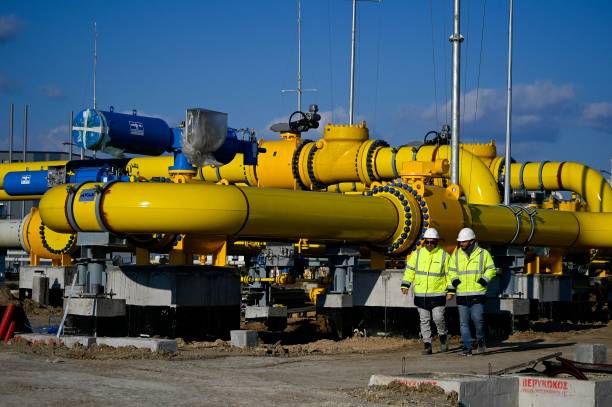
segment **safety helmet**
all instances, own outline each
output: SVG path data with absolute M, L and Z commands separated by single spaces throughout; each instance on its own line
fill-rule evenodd
M 440 237 L 438 231 L 434 228 L 428 228 L 424 233 L 423 238 L 428 239 L 440 239 Z
M 459 242 L 467 241 L 476 239 L 476 236 L 474 232 L 471 228 L 465 228 L 461 229 L 458 235 L 457 240 Z

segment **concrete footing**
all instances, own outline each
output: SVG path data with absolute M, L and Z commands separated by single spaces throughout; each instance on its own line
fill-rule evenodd
M 495 377 L 464 375 L 434 375 L 426 376 L 400 375 L 396 376 L 374 375 L 370 377 L 369 385 L 387 385 L 393 381 L 397 381 L 409 387 L 417 387 L 422 384 L 429 384 L 441 387 L 446 392 L 456 391 L 458 395 L 460 404 L 472 407 L 498 407 L 517 406 L 518 398 L 518 379 L 510 377 Z
M 541 377 L 519 377 L 518 406 L 557 407 L 566 407 L 574 406 L 587 407 L 612 406 L 612 380 L 593 380 L 585 381 L 573 379 Z
M 280 318 L 287 318 L 287 306 L 247 306 L 245 309 L 245 319 L 255 319 Z
M 49 302 L 49 278 L 45 276 L 35 275 L 32 282 L 32 300 L 42 305 L 47 305 Z
M 239 348 L 254 347 L 258 346 L 258 333 L 254 330 L 230 330 L 231 345 Z
M 592 379 L 588 381 L 577 380 L 572 378 L 559 378 L 524 376 L 491 376 L 436 374 L 429 375 L 400 375 L 396 376 L 376 375 L 371 376 L 369 385 L 389 385 L 393 380 L 410 387 L 416 387 L 422 384 L 429 384 L 439 386 L 447 392 L 456 391 L 459 397 L 459 402 L 463 405 L 474 407 L 481 406 L 536 407 L 557 407 L 574 406 L 589 407 L 608 406 L 612 405 L 612 380 L 603 380 Z
M 35 333 L 31 334 L 18 334 L 14 337 L 33 343 L 54 343 L 63 345 L 70 348 L 77 344 L 85 347 L 89 347 L 96 344 L 96 338 L 88 336 L 63 336 L 58 339 L 55 335 L 45 334 L 40 334 Z
M 177 352 L 177 344 L 176 340 L 172 339 L 141 338 L 124 337 L 100 337 L 96 338 L 96 345 L 104 345 L 117 348 L 122 347 L 135 347 L 141 349 L 148 349 L 153 352 L 160 351 Z
M 602 344 L 577 344 L 575 347 L 575 353 L 574 360 L 578 362 L 584 363 L 599 364 L 606 364 L 608 359 L 607 352 L 607 347 Z
M 102 337 L 78 336 L 63 336 L 57 339 L 55 335 L 43 334 L 19 334 L 15 337 L 32 343 L 55 344 L 63 345 L 67 347 L 72 347 L 77 344 L 86 347 L 90 347 L 96 345 L 103 345 L 116 348 L 123 347 L 135 347 L 141 349 L 148 349 L 153 352 L 160 351 L 177 352 L 177 345 L 176 340 L 147 338 L 117 337 Z

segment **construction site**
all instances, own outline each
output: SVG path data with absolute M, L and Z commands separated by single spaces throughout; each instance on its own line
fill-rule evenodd
M 612 365 L 607 361 L 611 340 L 612 185 L 601 172 L 582 163 L 570 161 L 521 161 L 510 156 L 510 138 L 506 139 L 504 155 L 495 141 L 466 142 L 461 138 L 459 84 L 453 78 L 451 123 L 428 133 L 422 141 L 394 145 L 354 117 L 352 92 L 347 123 L 326 122 L 316 104 L 301 109 L 301 79 L 298 75 L 298 107 L 260 136 L 249 128 L 231 128 L 231 113 L 185 106 L 184 119 L 175 127 L 157 116 L 99 108 L 95 102 L 70 116 L 70 154 L 38 156 L 28 150 L 25 129 L 23 153 L 13 150 L 13 109 L 11 105 L 7 158 L 0 165 L 0 199 L 5 215 L 0 221 L 0 251 L 3 269 L 0 287 L 0 403 L 4 405 L 245 405 L 378 406 L 599 406 L 612 405 Z M 432 277 L 418 265 L 431 240 L 450 263 L 441 292 L 421 294 L 417 279 Z M 432 337 L 423 336 L 422 296 L 443 296 L 447 334 L 437 324 Z M 462 296 L 477 294 L 486 321 L 482 335 L 472 313 L 477 339 L 470 344 L 469 317 L 466 343 Z M 481 252 L 478 271 L 461 269 L 460 256 L 467 240 Z M 455 23 L 451 46 L 459 70 L 459 0 L 455 0 Z M 468 275 L 477 274 L 478 293 L 465 288 Z M 484 265 L 484 253 L 490 254 L 491 266 Z

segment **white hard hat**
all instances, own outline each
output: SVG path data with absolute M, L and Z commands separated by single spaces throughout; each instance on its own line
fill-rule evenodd
M 465 228 L 461 229 L 458 235 L 457 240 L 459 242 L 467 241 L 476 239 L 476 236 L 474 232 L 471 228 Z
M 438 231 L 434 228 L 428 228 L 424 233 L 423 238 L 428 239 L 440 239 L 440 237 Z

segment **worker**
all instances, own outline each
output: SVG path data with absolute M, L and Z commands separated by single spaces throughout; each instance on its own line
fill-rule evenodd
M 409 256 L 401 286 L 401 290 L 404 295 L 408 294 L 410 286 L 414 284 L 413 288 L 414 296 L 414 303 L 418 310 L 420 321 L 420 331 L 424 346 L 423 355 L 432 354 L 432 336 L 430 320 L 432 316 L 437 329 L 440 342 L 440 351 L 445 353 L 448 349 L 447 332 L 445 321 L 445 308 L 447 298 L 452 300 L 452 294 L 448 293 L 449 283 L 447 276 L 447 267 L 450 256 L 438 245 L 440 238 L 437 230 L 433 228 L 428 228 L 423 235 L 423 247 L 417 249 Z
M 474 324 L 476 331 L 477 349 L 478 353 L 486 352 L 484 329 L 484 306 L 487 287 L 496 274 L 496 269 L 491 254 L 485 249 L 478 245 L 474 231 L 470 228 L 462 228 L 459 233 L 457 240 L 458 246 L 450 257 L 448 269 L 451 285 L 456 288 L 456 292 L 460 321 L 460 328 L 463 344 L 461 355 L 472 356 L 472 337 L 470 329 L 470 318 Z

